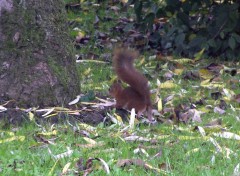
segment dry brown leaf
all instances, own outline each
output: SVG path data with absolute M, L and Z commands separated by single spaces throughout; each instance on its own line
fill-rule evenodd
M 222 125 L 222 119 L 213 119 L 213 120 L 205 125 L 205 127 L 213 127 Z
M 194 122 L 202 122 L 201 115 L 203 112 L 199 111 L 195 109 L 189 109 L 188 111 L 184 113 L 180 113 L 179 115 L 179 119 L 184 122 L 186 123 L 187 122 L 190 120 L 192 120 Z
M 238 94 L 234 96 L 234 100 L 239 103 L 240 103 L 240 94 Z
M 159 152 L 154 155 L 151 159 L 157 158 L 161 158 L 162 156 L 162 148 Z
M 132 165 L 139 166 L 140 166 L 147 170 L 152 170 L 154 171 L 165 175 L 167 173 L 163 170 L 161 170 L 150 165 L 144 161 L 140 159 L 120 159 L 119 161 L 118 159 L 117 166 L 120 167 L 124 167 Z
M 222 70 L 224 67 L 224 66 L 220 64 L 214 63 L 209 64 L 206 68 L 207 69 L 210 71 L 214 72 L 215 73 L 219 73 L 221 69 Z
M 106 174 L 110 174 L 110 170 L 108 165 L 103 159 L 99 158 L 89 158 L 86 163 L 86 167 L 85 165 L 86 170 L 85 170 L 83 175 L 87 175 L 91 172 L 92 172 L 94 168 L 93 167 L 93 161 L 95 160 L 100 161 L 101 164 L 106 173 Z

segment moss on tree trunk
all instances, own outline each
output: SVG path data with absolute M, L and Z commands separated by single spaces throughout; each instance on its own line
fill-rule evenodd
M 63 1 L 59 0 L 45 0 L 41 1 L 37 0 L 0 0 L 0 86 L 0 103 L 5 101 L 14 99 L 23 106 L 50 106 L 63 105 L 67 103 L 80 93 L 80 88 L 78 79 L 78 75 L 73 54 L 73 47 L 68 37 L 65 9 Z

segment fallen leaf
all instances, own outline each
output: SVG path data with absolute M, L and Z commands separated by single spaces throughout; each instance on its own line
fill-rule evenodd
M 103 159 L 99 158 L 89 158 L 86 163 L 86 167 L 85 165 L 86 171 L 85 169 L 84 175 L 88 175 L 89 173 L 93 171 L 94 167 L 93 169 L 93 161 L 95 160 L 100 161 L 101 164 L 106 173 L 106 174 L 110 174 L 110 170 L 108 165 Z
M 178 75 L 182 75 L 182 74 L 184 70 L 185 69 L 174 69 L 173 71 L 176 75 L 180 76 Z
M 83 148 L 89 148 L 87 149 L 91 148 L 100 147 L 106 145 L 102 142 L 98 142 L 95 144 L 76 144 L 76 146 Z
M 240 163 L 238 163 L 235 167 L 233 173 L 233 175 L 231 176 L 239 176 L 240 174 Z
M 165 81 L 167 82 L 161 83 L 159 87 L 162 89 L 166 89 L 175 88 L 177 87 L 177 84 L 173 83 L 173 81 Z
M 97 142 L 92 139 L 91 139 L 87 137 L 83 137 L 84 140 L 90 144 L 95 145 L 96 145 Z
M 162 149 L 158 151 L 160 152 L 157 152 L 153 157 L 152 155 L 151 159 L 160 158 L 162 157 L 162 150 Z
M 191 63 L 195 62 L 191 59 L 186 58 L 182 58 L 180 59 L 176 59 L 172 61 L 178 63 L 183 64 L 187 63 Z
M 148 142 L 152 140 L 144 137 L 138 136 L 127 136 L 129 137 L 125 137 L 124 140 L 129 141 L 139 141 Z
M 41 109 L 44 110 L 42 111 L 47 110 L 47 112 L 41 116 L 44 117 L 45 117 L 52 113 L 54 110 L 54 108 L 50 108 L 52 109 Z M 41 110 L 37 110 L 40 112 L 41 112 Z
M 217 154 L 218 153 L 222 153 L 223 151 L 221 147 L 217 142 L 216 140 L 211 137 L 209 138 L 210 142 L 213 142 L 211 143 L 215 146 Z
M 150 165 L 144 161 L 140 159 L 120 159 L 119 161 L 118 159 L 117 166 L 120 167 L 124 167 L 132 165 L 144 167 L 147 170 L 152 170 L 159 173 L 164 174 L 164 175 L 168 173 L 167 172 L 163 170 L 156 168 Z
M 225 112 L 226 111 L 218 107 L 215 107 L 214 110 L 214 112 L 220 114 L 224 114 Z
M 14 141 L 16 140 L 23 141 L 25 140 L 25 136 L 14 136 L 6 139 L 2 139 L 0 140 L 0 144 L 3 143 Z
M 67 174 L 67 172 L 71 164 L 71 162 L 68 162 L 64 167 L 61 173 L 61 176 Z
M 215 63 L 212 63 L 210 64 L 205 68 L 215 73 L 219 73 L 224 67 L 223 65 Z
M 229 132 L 223 132 L 221 133 L 213 133 L 214 136 L 222 138 L 229 139 L 240 140 L 240 136 L 236 134 Z
M 158 112 L 161 112 L 163 109 L 162 104 L 162 100 L 163 99 L 159 98 L 158 102 L 157 106 L 158 104 L 157 108 L 158 106 Z
M 203 127 L 199 126 L 197 126 L 197 128 L 202 136 L 206 136 L 206 133 Z
M 78 103 L 81 97 L 79 94 L 76 98 L 77 99 L 75 99 L 72 101 L 68 103 L 68 105 L 72 105 Z
M 8 109 L 0 105 L 0 112 L 3 112 L 7 110 Z
M 129 125 L 130 129 L 134 129 L 134 125 L 135 117 L 136 114 L 135 111 L 134 107 L 131 111 L 130 120 L 129 121 Z
M 70 157 L 72 155 L 73 151 L 74 150 L 72 150 L 68 147 L 67 146 L 67 151 L 63 153 L 57 155 L 53 155 L 52 151 L 51 151 L 49 147 L 48 150 L 48 151 L 51 156 L 55 159 L 57 160 L 60 159 L 67 157 Z
M 31 121 L 35 121 L 34 114 L 32 112 L 28 112 L 29 120 Z
M 238 94 L 234 96 L 234 100 L 239 103 L 240 103 L 240 94 Z M 1 109 L 1 106 L 0 108 Z M 0 110 L 0 111 L 1 111 L 2 110 Z
M 195 148 L 191 150 L 186 153 L 186 156 L 190 156 L 191 154 L 196 153 L 200 151 L 200 148 Z
M 134 152 L 133 150 L 134 154 L 143 154 L 147 157 L 149 157 L 149 155 L 146 151 L 145 149 L 141 148 L 136 148 L 135 150 L 134 148 Z
M 100 161 L 103 167 L 103 168 L 107 174 L 110 174 L 110 170 L 108 165 L 103 159 L 99 158 L 94 158 L 99 161 Z
M 214 126 L 212 127 L 222 125 L 222 119 L 213 119 L 213 120 L 205 125 L 205 127 L 209 127 Z
M 206 79 L 210 79 L 214 77 L 214 74 L 208 70 L 206 69 L 200 69 L 199 72 L 200 77 L 206 80 Z
M 190 120 L 192 120 L 194 122 L 198 122 L 198 123 L 202 122 L 201 115 L 202 114 L 204 113 L 195 109 L 189 109 L 188 111 L 184 113 L 180 113 L 179 115 L 179 119 L 184 122 L 186 123 Z

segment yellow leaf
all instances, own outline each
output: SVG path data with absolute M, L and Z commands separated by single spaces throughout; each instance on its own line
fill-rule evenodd
M 161 68 L 166 69 L 168 68 L 168 63 L 165 63 L 165 64 L 161 66 Z
M 142 58 L 139 63 L 139 64 L 136 65 L 139 66 L 140 66 L 144 64 L 145 62 L 145 58 Z
M 210 88 L 224 88 L 224 84 L 223 83 L 211 82 L 210 83 L 210 79 L 202 81 L 200 85 L 203 87 Z
M 200 77 L 204 79 L 210 79 L 214 77 L 213 73 L 206 69 L 200 69 L 199 72 Z
M 157 139 L 161 140 L 162 139 L 166 139 L 170 137 L 170 135 L 161 135 L 157 136 Z
M 197 91 L 196 96 L 197 98 L 198 96 L 198 98 L 202 96 L 202 95 L 201 91 Z
M 53 113 L 55 114 L 51 114 L 44 117 L 47 118 L 52 117 L 57 115 L 59 113 Z
M 195 148 L 191 150 L 186 153 L 187 156 L 190 156 L 190 154 L 195 153 L 201 150 L 199 149 L 201 148 Z
M 91 68 L 89 68 L 87 69 L 82 73 L 86 76 L 88 76 L 90 74 L 91 70 Z
M 94 146 L 97 142 L 92 139 L 91 139 L 87 137 L 83 137 L 84 140 L 90 144 L 94 144 Z
M 207 113 L 211 111 L 209 108 L 204 107 L 201 107 L 197 109 L 202 112 Z M 197 97 L 199 97 L 198 95 Z
M 5 139 L 0 140 L 0 143 L 4 143 L 9 142 L 16 140 L 22 141 L 25 140 L 25 136 L 13 136 L 13 137 Z
M 56 132 L 58 131 L 54 130 L 51 132 L 47 132 L 37 133 L 45 136 L 57 135 L 56 134 L 58 133 Z
M 59 107 L 55 107 L 53 108 L 57 111 L 69 111 L 70 109 L 69 108 Z
M 200 139 L 207 140 L 210 138 L 206 136 L 201 137 L 189 136 L 179 136 L 178 138 L 181 140 L 191 140 Z
M 193 60 L 192 59 L 184 58 L 180 58 L 182 59 L 177 59 L 173 61 L 180 64 L 189 63 L 193 63 Z
M 224 129 L 225 128 L 219 125 L 218 125 L 211 127 L 210 125 L 209 127 L 205 126 L 204 129 L 205 131 L 210 134 L 211 133 L 222 132 Z
M 14 133 L 9 131 L 4 131 L 0 130 L 0 134 L 1 133 L 5 133 L 10 136 L 14 136 Z M 4 135 L 5 135 L 6 134 L 4 134 Z
M 208 79 L 203 81 L 199 84 L 204 87 L 205 86 L 210 85 L 210 79 Z
M 34 121 L 35 119 L 34 118 L 34 114 L 32 112 L 28 112 L 28 114 L 30 121 Z
M 79 17 L 74 19 L 76 22 L 82 22 L 83 20 L 83 19 Z
M 161 83 L 161 82 L 158 78 L 157 80 L 157 86 L 159 87 Z
M 178 86 L 176 84 L 171 81 L 167 81 L 165 82 L 160 84 L 160 88 L 163 89 L 175 88 Z
M 86 34 L 82 31 L 79 31 L 78 34 L 79 37 L 83 38 L 85 35 Z
M 158 111 L 161 112 L 162 110 L 162 101 L 161 97 L 158 101 Z
M 119 0 L 124 4 L 128 3 L 128 0 Z
M 205 50 L 205 48 L 204 48 L 193 56 L 196 58 L 193 60 L 197 61 L 200 60 Z
M 146 163 L 145 166 L 146 167 L 150 169 L 155 171 L 156 172 L 161 173 L 162 171 L 164 175 L 168 173 L 167 172 L 158 168 L 156 168 L 152 166 L 151 165 Z
M 93 132 L 97 129 L 96 128 L 90 125 L 84 123 L 81 123 L 80 122 L 79 127 L 87 130 Z
M 173 72 L 177 75 L 181 75 L 182 74 L 184 70 L 182 69 L 175 69 Z
M 52 176 L 55 168 L 56 168 L 57 164 L 59 160 L 59 158 L 54 164 L 50 171 L 49 170 L 48 176 Z
M 115 113 L 113 114 L 117 117 L 116 118 L 121 125 L 123 122 L 122 118 L 120 117 L 122 116 L 120 116 Z
M 63 169 L 61 175 L 63 175 L 67 174 L 67 172 L 71 164 L 71 162 L 70 162 L 66 164 Z

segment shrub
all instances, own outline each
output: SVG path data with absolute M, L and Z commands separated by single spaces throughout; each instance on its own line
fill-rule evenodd
M 193 55 L 203 49 L 205 50 L 205 54 L 210 57 L 220 57 L 226 59 L 240 59 L 240 52 L 238 51 L 240 48 L 240 5 L 239 7 L 240 2 L 236 0 L 232 1 L 226 0 L 222 1 L 204 0 L 167 0 L 159 2 L 160 1 L 142 0 L 133 0 L 128 3 L 134 3 L 134 7 L 136 16 L 136 24 L 143 33 L 150 32 L 149 43 L 152 47 L 157 48 L 162 51 L 171 52 L 178 55 L 193 57 Z

